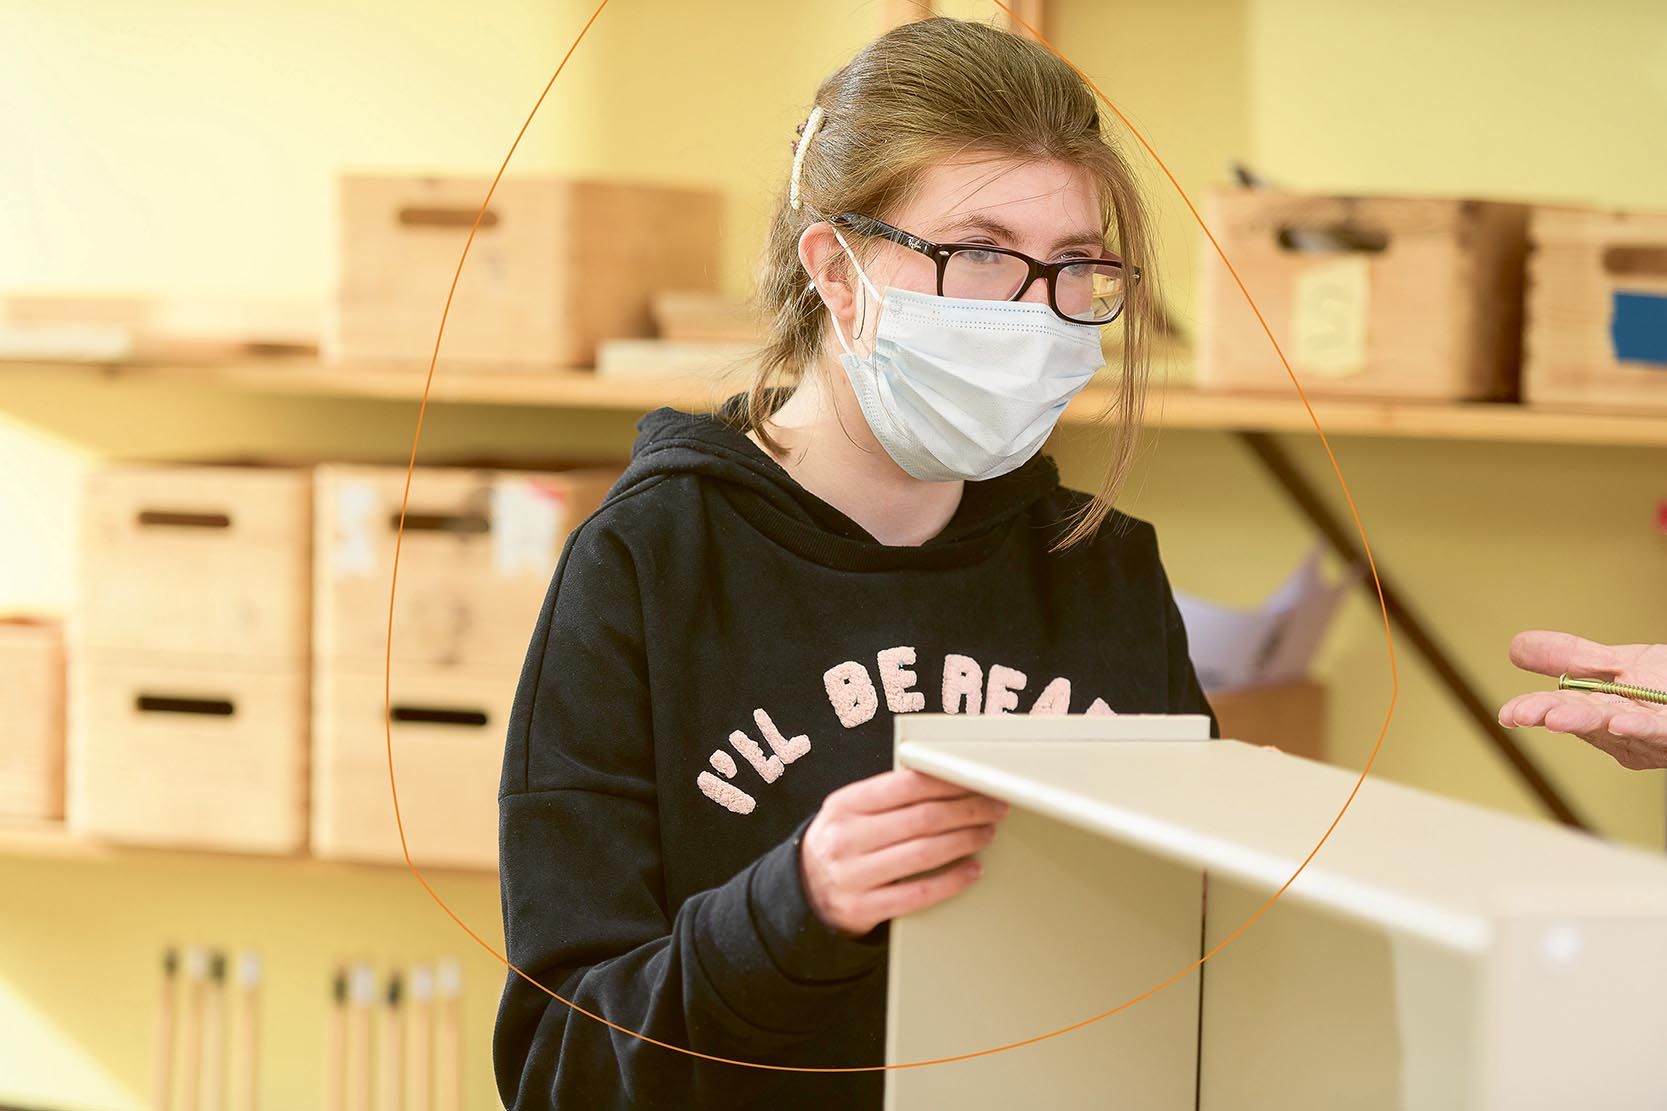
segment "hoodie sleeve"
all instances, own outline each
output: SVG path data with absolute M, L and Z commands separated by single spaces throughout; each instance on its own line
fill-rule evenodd
M 886 931 L 855 940 L 828 928 L 808 906 L 799 869 L 799 841 L 810 820 L 726 882 L 668 909 L 662 883 L 651 716 L 638 581 L 625 543 L 592 520 L 569 539 L 540 613 L 511 711 L 500 794 L 500 884 L 508 961 L 523 973 L 509 972 L 493 1033 L 494 1068 L 501 1098 L 508 1109 L 740 1106 L 763 1098 L 790 1073 L 711 1062 L 676 1049 L 764 1064 L 838 1019 L 840 1002 L 857 996 L 852 989 L 884 966 Z

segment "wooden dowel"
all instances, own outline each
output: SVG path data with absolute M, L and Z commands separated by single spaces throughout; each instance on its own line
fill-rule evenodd
M 200 947 L 188 947 L 185 956 L 185 994 L 179 1031 L 180 1057 L 177 1072 L 179 1083 L 178 1111 L 199 1111 L 199 1096 L 202 1050 L 202 1026 L 207 964 L 206 954 Z
M 360 964 L 354 967 L 350 977 L 346 1027 L 345 1111 L 373 1111 L 373 1012 L 375 1000 L 374 974 L 368 965 Z
M 435 1056 L 434 1111 L 462 1111 L 463 1047 L 461 1037 L 461 965 L 456 959 L 448 958 L 439 963 L 436 977 Z
M 433 1065 L 434 991 L 433 970 L 424 963 L 413 967 L 410 972 L 411 997 L 408 1018 L 406 1100 L 406 1111 L 432 1111 L 432 1071 Z
M 236 1054 L 231 1096 L 233 1111 L 256 1111 L 258 1102 L 259 1046 L 259 996 L 261 968 L 258 953 L 246 952 L 239 955 L 238 990 L 236 996 L 236 1024 L 238 1050 Z

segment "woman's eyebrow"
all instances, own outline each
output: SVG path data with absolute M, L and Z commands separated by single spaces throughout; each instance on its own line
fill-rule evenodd
M 941 225 L 931 234 L 938 235 L 960 230 L 978 230 L 1015 244 L 1019 238 L 1013 230 L 998 221 L 984 216 L 972 215 L 955 219 Z M 1103 236 L 1096 230 L 1083 230 L 1060 237 L 1053 246 L 1052 251 L 1069 246 L 1103 246 Z

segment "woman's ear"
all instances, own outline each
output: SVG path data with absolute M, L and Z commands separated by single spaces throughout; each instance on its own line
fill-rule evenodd
M 806 227 L 798 240 L 799 257 L 811 285 L 831 311 L 842 321 L 849 321 L 854 311 L 855 299 L 843 250 L 829 223 L 820 221 Z

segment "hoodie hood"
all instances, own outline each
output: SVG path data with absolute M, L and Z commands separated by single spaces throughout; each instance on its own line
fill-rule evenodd
M 734 395 L 714 414 L 693 414 L 664 406 L 647 414 L 638 423 L 631 461 L 615 489 L 617 495 L 657 476 L 691 474 L 723 484 L 725 495 L 752 518 L 749 508 L 772 516 L 783 515 L 803 529 L 816 530 L 841 547 L 858 545 L 891 552 L 918 550 L 884 545 L 844 513 L 801 486 L 785 469 L 744 434 L 744 395 Z M 956 546 L 996 530 L 1059 489 L 1058 471 L 1051 459 L 1039 454 L 1014 471 L 990 480 L 966 482 L 958 509 L 940 533 L 918 547 L 922 549 Z

